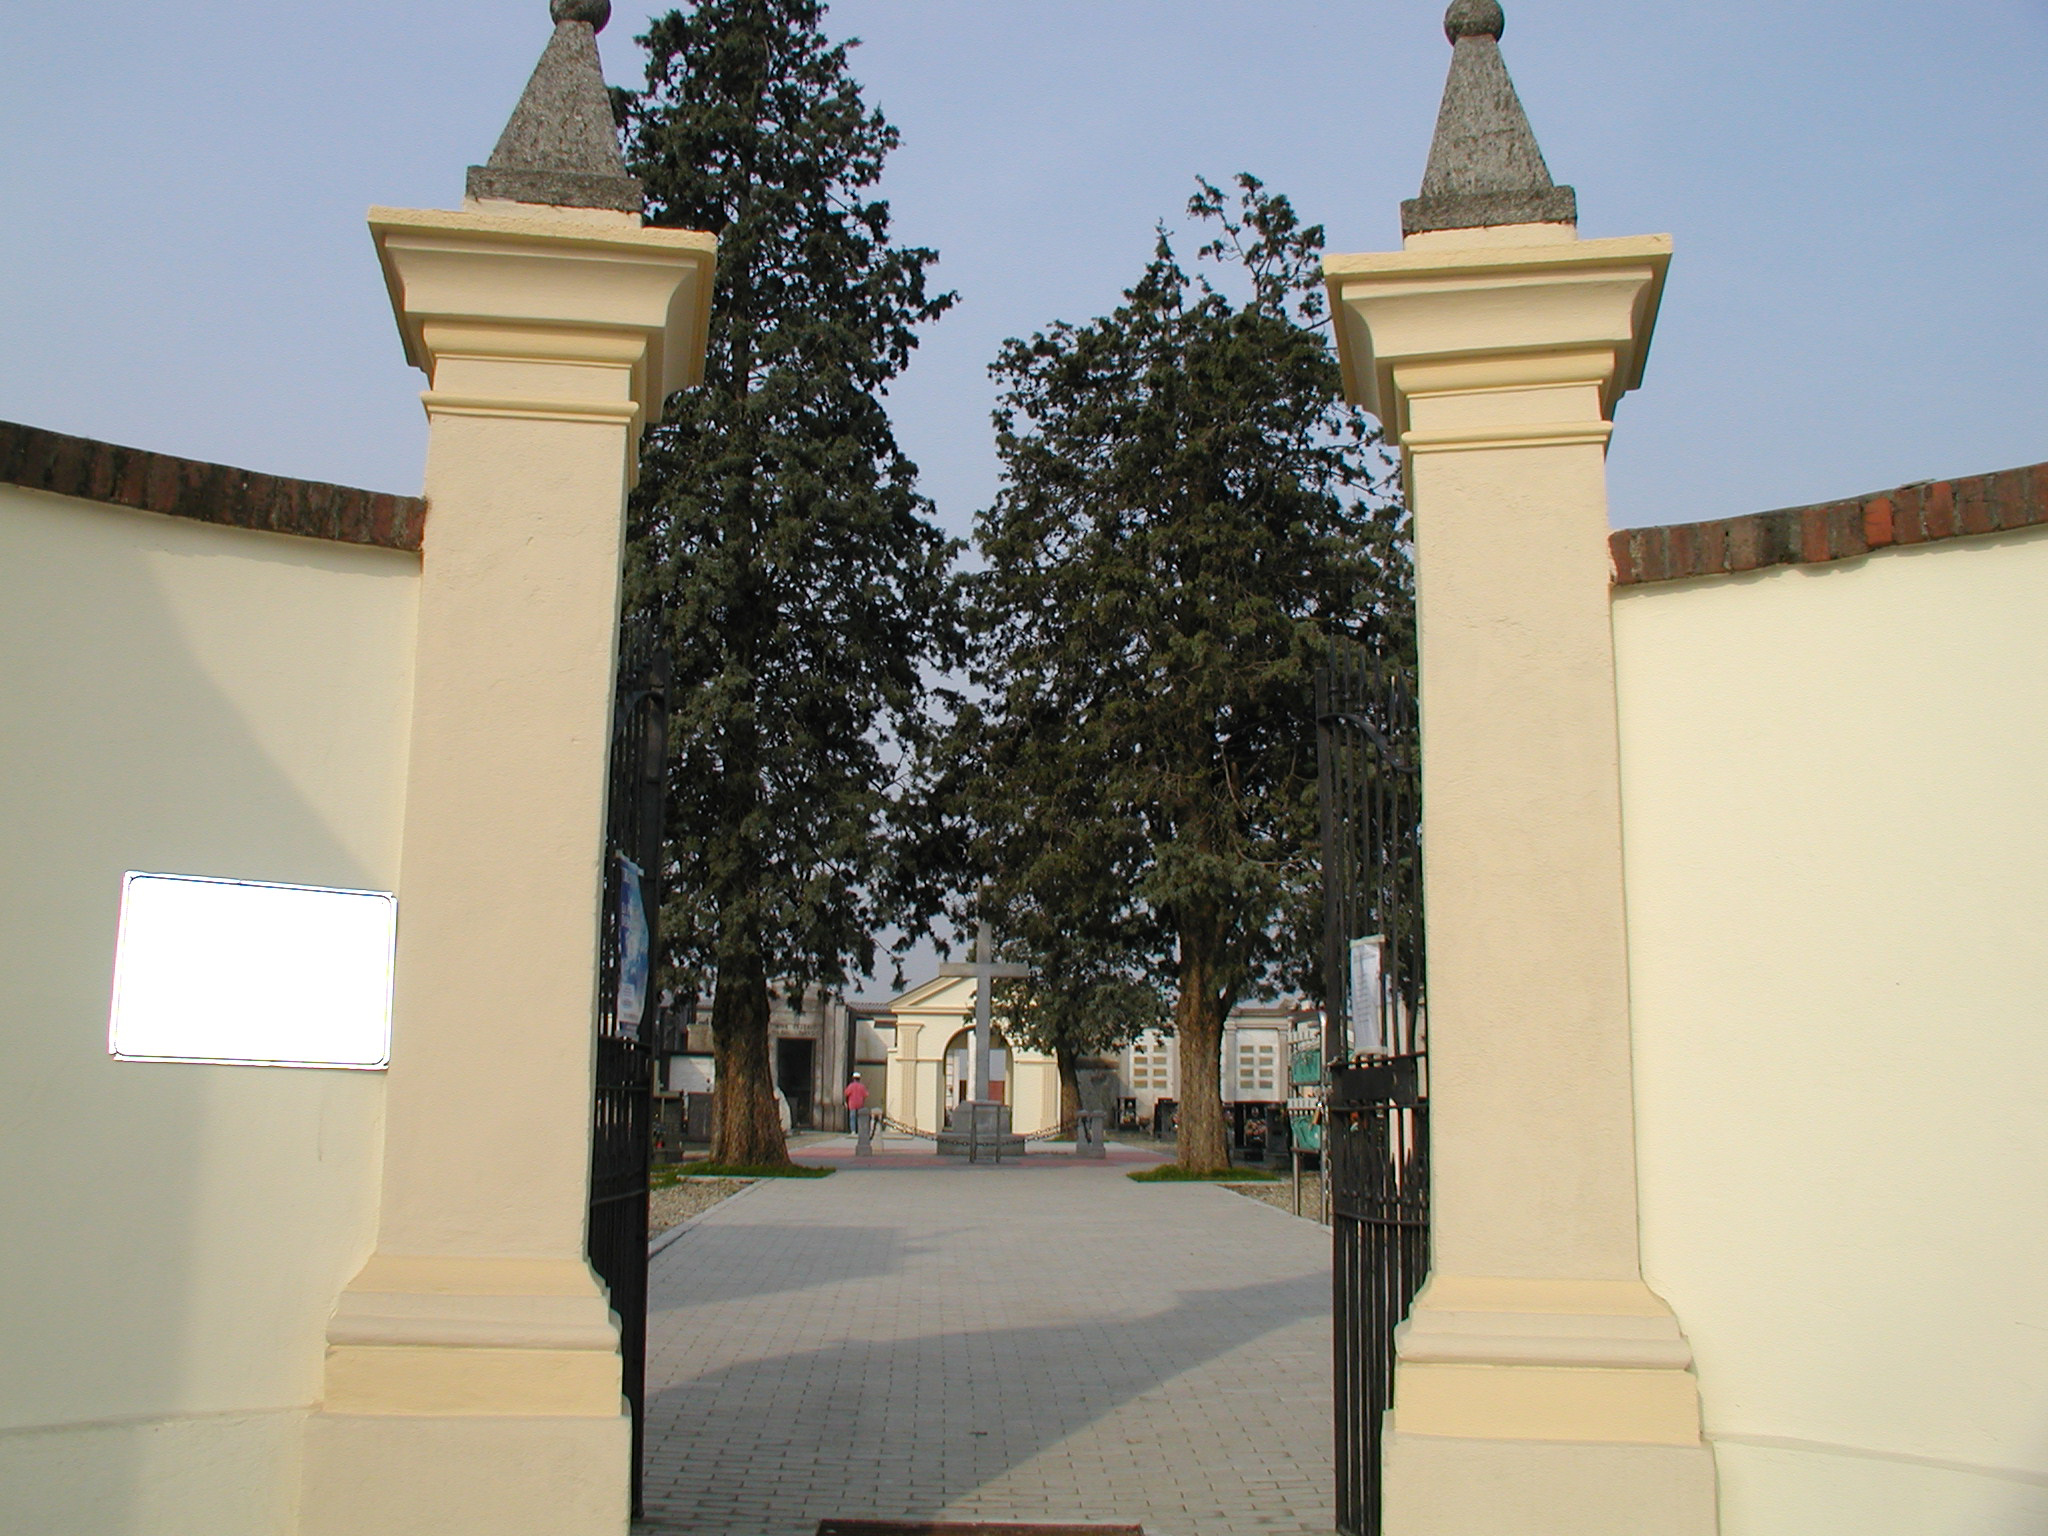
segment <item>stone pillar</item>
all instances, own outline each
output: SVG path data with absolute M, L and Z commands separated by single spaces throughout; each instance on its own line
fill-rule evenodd
M 1670 245 L 1664 237 L 1579 241 L 1565 225 L 1419 235 L 1399 254 L 1331 258 L 1327 268 L 1353 393 L 1401 444 L 1415 523 L 1420 645 L 1432 1148 L 1432 1276 L 1401 1333 L 1386 1463 L 1387 1536 L 1552 1531 L 1580 1536 L 1700 1536 L 1714 1529 L 1714 1485 L 1687 1345 L 1670 1310 L 1640 1279 L 1604 457 L 1614 401 L 1639 378 Z
M 1432 1275 L 1401 1332 L 1384 1467 L 1387 1536 L 1708 1536 L 1716 1527 L 1713 1458 L 1701 1438 L 1697 1383 L 1677 1319 L 1640 1278 L 1605 461 L 1615 402 L 1639 383 L 1671 248 L 1665 236 L 1580 241 L 1572 189 L 1553 186 L 1496 49 L 1503 18 L 1494 0 L 1455 0 L 1446 25 L 1456 49 L 1422 196 L 1405 206 L 1402 252 L 1329 258 L 1326 269 L 1348 390 L 1400 445 L 1414 521 L 1419 616 L 1432 1147 Z
M 584 1258 L 603 826 L 624 506 L 643 426 L 701 367 L 715 246 L 710 235 L 642 228 L 637 214 L 498 203 L 458 212 L 372 211 L 371 224 L 409 359 L 429 375 L 427 492 L 380 1222 L 376 1251 L 341 1296 L 330 1326 L 324 1402 L 309 1424 L 301 1530 L 310 1536 L 619 1536 L 627 1528 L 629 1424 L 622 1407 L 618 1337 L 604 1291 Z
M 1670 247 L 1665 237 L 1579 241 L 1569 225 L 1539 224 L 1417 234 L 1401 253 L 1330 258 L 1327 269 L 1350 389 L 1401 445 L 1415 524 L 1420 642 L 1432 1124 L 1432 1276 L 1402 1331 L 1386 1462 L 1387 1536 L 1552 1531 L 1580 1536 L 1702 1536 L 1716 1527 L 1712 1460 L 1700 1437 L 1697 1386 L 1677 1320 L 1640 1279 L 1604 459 L 1614 401 L 1639 380 Z

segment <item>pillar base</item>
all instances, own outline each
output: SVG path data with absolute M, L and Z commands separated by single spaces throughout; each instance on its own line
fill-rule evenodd
M 1715 1471 L 1711 1452 L 1703 1445 L 1685 1446 L 1492 1440 L 1395 1433 L 1389 1435 L 1384 1455 L 1384 1536 L 1715 1536 L 1717 1521 Z
M 1397 1335 L 1398 1357 L 1385 1456 L 1385 1536 L 1713 1536 L 1717 1526 L 1715 1466 L 1700 1431 L 1699 1394 L 1688 1345 L 1666 1303 L 1639 1280 L 1550 1280 L 1436 1274 L 1424 1289 Z
M 629 1521 L 631 1424 L 622 1396 L 618 1330 L 603 1289 L 585 1261 L 376 1254 L 343 1292 L 329 1325 L 323 1404 L 307 1425 L 299 1536 L 624 1536 Z
M 611 1417 L 618 1412 L 622 1382 L 619 1332 L 604 1289 L 586 1261 L 399 1255 L 374 1254 L 341 1295 L 329 1324 L 323 1408 L 340 1414 L 454 1414 Z
M 299 1536 L 625 1536 L 629 1526 L 631 1421 L 623 1412 L 611 1418 L 318 1414 L 308 1420 Z

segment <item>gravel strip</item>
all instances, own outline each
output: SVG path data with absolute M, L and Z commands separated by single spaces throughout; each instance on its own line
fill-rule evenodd
M 1291 1181 L 1284 1178 L 1276 1182 L 1264 1182 L 1225 1184 L 1221 1186 L 1241 1195 L 1270 1204 L 1290 1215 L 1294 1214 Z M 1319 1223 L 1322 1218 L 1322 1193 L 1320 1179 L 1305 1174 L 1301 1182 L 1301 1218 Z
M 652 1191 L 650 1197 L 649 1234 L 655 1235 L 702 1213 L 756 1181 L 742 1178 L 687 1178 L 673 1186 Z

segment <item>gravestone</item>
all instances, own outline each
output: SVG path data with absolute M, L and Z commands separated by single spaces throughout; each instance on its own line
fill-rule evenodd
M 1114 1113 L 1119 1085 L 1117 1070 L 1106 1067 L 1081 1067 L 1076 1072 L 1078 1094 L 1082 1110 L 1100 1111 L 1106 1115 Z
M 684 1139 L 694 1142 L 708 1142 L 712 1139 L 713 1123 L 714 1095 L 709 1092 L 690 1092 L 685 1095 L 685 1120 Z
M 1101 1159 L 1106 1158 L 1105 1121 L 1107 1116 L 1100 1110 L 1083 1110 L 1078 1113 L 1076 1123 L 1076 1156 L 1080 1158 Z

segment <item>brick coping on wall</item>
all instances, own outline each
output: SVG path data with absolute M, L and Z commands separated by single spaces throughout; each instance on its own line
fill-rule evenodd
M 427 504 L 421 499 L 274 476 L 66 435 L 16 423 L 0 422 L 0 482 L 86 500 L 241 528 L 417 552 L 421 546 Z
M 1866 497 L 1691 524 L 1616 530 L 1609 538 L 1616 587 L 1734 573 L 1776 565 L 1818 563 L 1856 558 L 1877 550 L 2048 524 L 2048 463 L 1970 477 L 1917 483 Z

